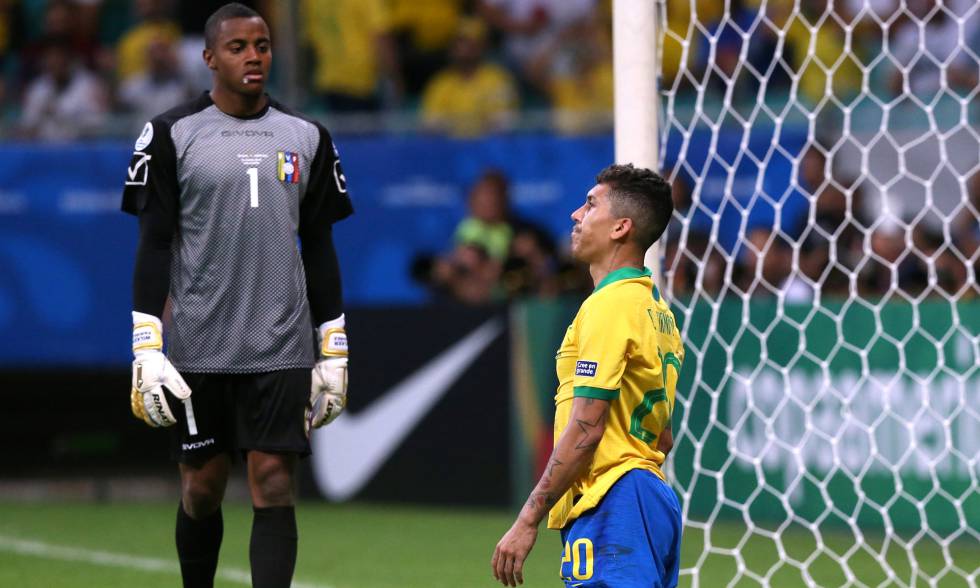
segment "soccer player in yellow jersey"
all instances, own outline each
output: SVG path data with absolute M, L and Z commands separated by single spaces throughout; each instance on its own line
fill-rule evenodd
M 601 171 L 584 204 L 573 213 L 572 254 L 588 264 L 595 287 L 568 328 L 555 360 L 559 384 L 556 396 L 555 447 L 543 474 L 511 528 L 497 544 L 492 561 L 494 576 L 508 587 L 523 583 L 523 564 L 535 541 L 539 522 L 548 514 L 548 527 L 560 530 L 564 548 L 560 575 L 567 587 L 659 588 L 677 585 L 682 524 L 680 506 L 661 469 L 672 443 L 671 418 L 684 351 L 672 312 L 643 265 L 644 253 L 662 234 L 673 211 L 670 185 L 654 172 L 629 165 L 612 165 Z

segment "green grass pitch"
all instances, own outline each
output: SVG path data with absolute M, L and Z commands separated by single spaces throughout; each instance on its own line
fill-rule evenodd
M 304 588 L 385 588 L 390 587 L 461 588 L 494 586 L 489 565 L 493 547 L 512 522 L 511 512 L 397 506 L 302 503 L 298 509 L 300 536 L 296 586 Z M 64 587 L 172 587 L 180 584 L 172 538 L 175 504 L 0 504 L 0 586 L 59 588 Z M 945 567 L 943 551 L 937 544 L 925 544 L 910 557 L 904 549 L 886 549 L 888 560 L 900 577 L 890 584 L 875 557 L 861 551 L 846 557 L 856 579 L 866 585 L 928 585 L 924 580 Z M 217 586 L 228 588 L 247 586 L 250 507 L 231 503 L 224 508 L 225 532 Z M 700 587 L 727 586 L 738 571 L 738 558 L 720 553 L 701 558 L 705 535 L 701 530 L 688 529 L 681 562 L 686 569 L 697 565 Z M 527 564 L 525 587 L 561 587 L 557 573 L 560 557 L 558 534 L 543 528 Z M 740 546 L 745 568 L 763 577 L 781 560 L 773 541 L 754 536 Z M 818 586 L 845 586 L 848 580 L 832 557 L 815 557 L 808 569 Z M 738 545 L 746 530 L 734 521 L 711 526 L 711 546 L 727 550 Z M 797 531 L 783 536 L 786 551 L 792 558 L 803 559 L 814 552 L 814 540 L 808 533 Z M 976 576 L 977 560 L 976 545 L 954 544 L 949 551 L 953 564 Z M 801 571 L 784 565 L 768 577 L 771 586 L 790 587 L 806 585 Z M 844 533 L 824 535 L 828 547 L 843 555 L 853 540 Z M 944 587 L 969 586 L 963 579 L 946 574 L 937 584 Z M 751 577 L 743 577 L 736 586 L 759 586 Z M 922 570 L 916 581 L 910 583 L 912 564 Z M 692 576 L 682 576 L 681 586 L 692 586 Z M 881 536 L 871 542 L 880 545 Z

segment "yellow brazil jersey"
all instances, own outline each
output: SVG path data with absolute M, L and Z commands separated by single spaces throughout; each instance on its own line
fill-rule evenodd
M 596 64 L 588 70 L 577 75 L 557 76 L 550 85 L 550 96 L 556 119 L 556 124 L 561 132 L 569 133 L 586 132 L 592 129 L 589 118 L 613 111 L 613 70 L 611 61 L 605 61 Z
M 150 45 L 159 40 L 169 43 L 175 43 L 180 40 L 181 32 L 177 23 L 170 21 L 151 21 L 139 24 L 125 33 L 119 41 L 116 54 L 117 62 L 116 72 L 120 80 L 125 80 L 145 72 L 148 66 L 147 54 Z
M 437 51 L 449 47 L 457 31 L 463 8 L 463 0 L 390 0 L 393 26 L 409 33 L 413 47 L 425 52 Z
M 454 69 L 448 68 L 437 74 L 428 84 L 423 94 L 421 108 L 424 122 L 447 127 L 450 132 L 458 136 L 475 136 L 489 129 L 499 116 L 514 112 L 518 105 L 516 85 L 511 75 L 501 67 L 491 63 L 485 63 L 469 76 L 465 76 Z
M 661 469 L 665 457 L 657 448 L 658 436 L 669 426 L 675 399 L 675 390 L 684 356 L 684 350 L 673 314 L 653 283 L 649 269 L 621 268 L 609 274 L 585 301 L 567 331 L 556 358 L 559 386 L 556 396 L 555 443 L 568 423 L 574 396 L 609 400 L 610 409 L 604 434 L 589 469 L 581 474 L 569 490 L 550 511 L 548 526 L 557 530 L 595 506 L 622 475 L 633 469 L 645 469 L 664 479 Z
M 334 92 L 362 97 L 372 96 L 377 89 L 379 77 L 377 46 L 379 36 L 390 31 L 391 25 L 390 14 L 386 0 L 303 0 L 300 5 L 300 12 L 303 37 L 312 49 L 315 59 L 313 82 L 315 89 L 321 92 Z

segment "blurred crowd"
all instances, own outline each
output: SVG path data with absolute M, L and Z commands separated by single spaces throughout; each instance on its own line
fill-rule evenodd
M 798 207 L 784 206 L 780 223 L 746 223 L 745 237 L 729 252 L 704 230 L 697 229 L 691 221 L 693 210 L 689 185 L 678 173 L 672 185 L 676 209 L 666 240 L 664 274 L 673 294 L 684 296 L 696 293 L 713 301 L 723 296 L 766 298 L 784 297 L 787 302 L 810 303 L 819 296 L 822 301 L 839 301 L 854 297 L 875 301 L 887 298 L 917 300 L 930 297 L 960 300 L 980 298 L 977 277 L 980 272 L 980 171 L 967 181 L 965 199 L 944 218 L 933 212 L 906 219 L 874 209 L 866 199 L 866 188 L 845 175 L 816 145 L 802 154 L 796 186 L 804 204 Z
M 874 217 L 865 199 L 865 190 L 849 184 L 818 148 L 810 148 L 802 157 L 797 183 L 800 193 L 807 195 L 801 207 L 783 209 L 789 215 L 776 225 L 750 222 L 745 235 L 731 252 L 691 221 L 693 212 L 691 187 L 681 174 L 671 173 L 675 213 L 662 242 L 663 278 L 672 296 L 686 298 L 694 296 L 714 301 L 724 297 L 767 299 L 781 296 L 789 303 L 835 302 L 854 297 L 875 301 L 890 297 L 909 300 L 941 297 L 955 301 L 980 298 L 976 277 L 980 272 L 980 172 L 969 181 L 967 199 L 942 223 L 922 216 L 917 222 L 903 223 L 886 216 Z M 549 298 L 565 294 L 588 295 L 593 287 L 588 271 L 570 257 L 567 235 L 557 240 L 539 225 L 519 217 L 509 205 L 510 180 L 499 170 L 487 170 L 470 188 L 467 216 L 458 223 L 446 252 L 418 254 L 410 270 L 415 281 L 429 289 L 435 299 L 470 305 L 483 305 L 531 296 Z
M 295 44 L 300 52 L 292 64 L 298 72 L 304 103 L 294 105 L 313 114 L 374 114 L 395 112 L 414 116 L 420 129 L 467 137 L 510 127 L 524 108 L 553 112 L 557 126 L 572 133 L 609 126 L 612 104 L 610 0 L 298 0 L 292 1 L 244 0 L 269 21 L 275 42 Z M 0 97 L 5 123 L 15 125 L 13 135 L 24 139 L 67 140 L 109 134 L 125 135 L 147 118 L 209 87 L 209 74 L 201 59 L 204 21 L 223 0 L 0 0 Z M 276 38 L 282 22 L 295 22 L 295 38 Z M 110 122 L 128 117 L 133 121 L 128 129 L 113 128 Z
M 699 1 L 667 0 L 667 26 L 662 55 L 664 84 L 676 93 L 693 92 L 705 85 L 715 96 L 728 95 L 733 102 L 753 103 L 763 96 L 767 98 L 794 90 L 794 99 L 811 106 L 825 101 L 830 93 L 838 103 L 853 103 L 860 95 L 871 95 L 886 102 L 905 92 L 927 103 L 944 91 L 965 99 L 977 86 L 980 48 L 980 14 L 974 0 L 768 0 L 764 4 L 758 0 Z
M 545 228 L 516 214 L 510 203 L 511 182 L 500 170 L 488 169 L 474 183 L 469 192 L 466 217 L 458 223 L 447 251 L 434 254 L 426 252 L 415 257 L 410 270 L 415 281 L 429 290 L 435 299 L 471 305 L 481 305 L 528 297 L 552 298 L 564 294 L 586 294 L 592 290 L 592 281 L 587 269 L 571 260 L 566 243 L 557 241 Z
M 300 51 L 294 59 L 305 102 L 295 105 L 316 116 L 406 114 L 422 130 L 467 138 L 511 128 L 530 113 L 543 113 L 551 127 L 562 133 L 608 132 L 612 120 L 613 90 L 610 0 L 242 0 L 267 17 L 276 43 L 294 43 Z M 664 0 L 666 29 L 661 52 L 663 92 L 693 106 L 719 101 L 755 109 L 781 94 L 800 104 L 849 104 L 858 98 L 886 103 L 901 95 L 925 105 L 945 97 L 975 102 L 980 72 L 980 11 L 975 0 Z M 876 218 L 862 187 L 844 177 L 818 146 L 811 146 L 798 165 L 800 206 L 784 206 L 781 223 L 747 227 L 735 250 L 726 250 L 692 222 L 692 179 L 670 171 L 678 211 L 667 241 L 665 273 L 676 295 L 731 293 L 764 296 L 780 293 L 801 302 L 816 296 L 880 295 L 899 289 L 909 295 L 975 296 L 978 235 L 980 181 L 975 176 L 961 189 L 968 194 L 950 222 L 904 223 Z M 131 137 L 148 118 L 210 87 L 210 76 L 201 59 L 204 22 L 224 0 L 0 0 L 0 105 L 4 137 L 56 141 L 103 136 Z M 588 276 L 567 257 L 566 244 L 514 213 L 508 202 L 509 180 L 491 170 L 471 187 L 469 216 L 460 223 L 449 252 L 418 256 L 412 274 L 439 296 L 476 304 L 531 294 L 547 296 L 590 290 Z M 295 18 L 295 38 L 282 39 L 281 27 Z M 271 91 L 276 93 L 281 75 L 274 72 Z
M 577 133 L 609 128 L 613 101 L 610 0 L 245 0 L 265 16 L 275 32 L 291 6 L 295 8 L 297 63 L 306 103 L 294 105 L 315 113 L 409 113 L 421 128 L 465 137 L 509 128 L 524 114 L 541 111 L 560 132 Z M 977 86 L 980 19 L 974 0 L 745 0 L 665 0 L 666 31 L 662 49 L 663 88 L 666 92 L 750 105 L 785 93 L 812 104 L 823 102 L 828 89 L 843 103 L 862 93 L 891 97 L 907 89 L 926 102 L 943 90 L 965 97 Z M 131 115 L 137 128 L 146 117 L 208 87 L 209 75 L 201 60 L 203 23 L 222 0 L 0 0 L 0 106 L 20 137 L 53 140 L 106 134 L 109 115 Z

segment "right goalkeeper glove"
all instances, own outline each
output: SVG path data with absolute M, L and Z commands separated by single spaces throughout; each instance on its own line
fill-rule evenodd
M 131 409 L 134 415 L 152 427 L 167 427 L 177 423 L 170 402 L 182 401 L 190 397 L 191 391 L 184 380 L 162 352 L 162 323 L 157 317 L 133 311 L 133 352 L 135 357 L 132 370 Z
M 323 323 L 317 330 L 320 347 L 319 358 L 313 369 L 312 375 L 310 403 L 307 416 L 307 428 L 318 428 L 328 424 L 338 417 L 345 408 L 347 400 L 348 370 L 348 348 L 344 314 L 336 319 Z

